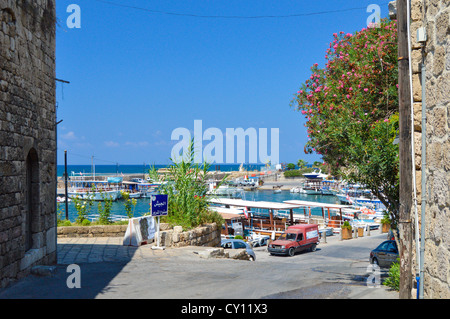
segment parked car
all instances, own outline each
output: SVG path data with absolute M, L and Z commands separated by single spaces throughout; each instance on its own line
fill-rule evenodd
M 268 252 L 272 255 L 285 255 L 294 256 L 296 252 L 298 252 L 306 250 L 315 251 L 316 247 L 319 243 L 319 238 L 318 225 L 312 224 L 302 224 L 298 225 L 289 226 L 286 231 L 276 240 L 270 243 L 268 247 Z
M 256 183 L 254 181 L 248 180 L 240 180 L 238 183 L 239 186 L 256 186 Z
M 250 257 L 250 260 L 255 261 L 256 259 L 256 255 L 250 245 L 244 241 L 239 239 L 222 239 L 221 243 L 221 247 L 225 249 L 246 249 L 247 253 Z
M 376 248 L 370 252 L 370 263 L 375 264 L 382 268 L 390 268 L 391 264 L 397 261 L 399 254 L 396 242 L 393 240 L 387 240 L 382 243 Z
M 251 242 L 253 247 L 258 247 L 267 245 L 270 239 L 270 236 L 266 235 L 262 236 L 260 236 L 251 240 L 253 241 Z

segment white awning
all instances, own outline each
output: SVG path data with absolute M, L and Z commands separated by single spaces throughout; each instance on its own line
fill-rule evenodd
M 211 203 L 228 206 L 241 207 L 247 207 L 248 209 L 255 208 L 263 209 L 280 210 L 287 210 L 299 208 L 303 205 L 274 202 L 256 201 L 251 201 L 238 199 L 216 198 L 207 200 Z

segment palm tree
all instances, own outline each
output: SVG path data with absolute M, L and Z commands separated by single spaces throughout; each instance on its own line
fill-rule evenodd
M 299 169 L 302 169 L 306 167 L 307 163 L 307 162 L 301 159 L 300 158 L 297 162 L 297 167 L 298 165 Z

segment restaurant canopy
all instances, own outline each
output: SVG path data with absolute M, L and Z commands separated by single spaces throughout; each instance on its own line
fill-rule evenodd
M 251 201 L 239 199 L 219 198 L 213 198 L 208 200 L 210 203 L 228 206 L 239 207 L 255 208 L 273 210 L 290 210 L 302 207 L 302 205 L 286 203 L 275 202 L 259 201 Z

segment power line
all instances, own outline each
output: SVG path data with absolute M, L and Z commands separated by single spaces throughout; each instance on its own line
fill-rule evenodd
M 97 162 L 98 161 L 110 163 L 115 165 L 119 163 L 109 160 L 102 159 L 94 156 L 81 155 L 81 154 L 74 153 L 69 150 L 71 156 L 72 155 L 78 157 L 84 158 L 87 159 L 92 159 L 93 156 Z M 58 151 L 63 151 L 59 148 L 57 148 Z
M 270 15 L 248 16 L 239 16 L 233 15 L 229 16 L 219 15 L 204 15 L 185 13 L 181 13 L 164 11 L 156 10 L 134 6 L 122 4 L 104 0 L 97 0 L 95 1 L 115 6 L 133 9 L 147 12 L 151 13 L 167 15 L 187 17 L 200 18 L 206 18 L 213 19 L 211 18 L 224 19 L 262 19 L 285 18 L 291 18 L 311 16 L 328 14 L 333 13 L 339 13 L 367 9 L 367 7 L 359 7 L 343 9 L 323 11 L 307 13 L 301 13 L 282 15 Z M 379 5 L 382 6 L 386 5 L 390 2 L 386 2 Z

